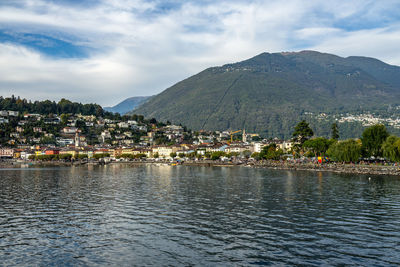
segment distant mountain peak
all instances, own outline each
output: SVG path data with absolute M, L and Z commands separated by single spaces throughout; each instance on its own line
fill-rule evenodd
M 295 123 L 304 118 L 304 114 L 317 114 L 321 112 L 330 114 L 356 111 L 384 109 L 386 105 L 400 105 L 400 67 L 390 65 L 372 58 L 362 57 L 350 57 L 344 58 L 331 54 L 314 51 L 306 50 L 297 52 L 262 53 L 246 60 L 217 67 L 209 68 L 170 87 L 135 110 L 139 114 L 183 124 L 193 129 L 220 130 L 245 128 L 250 131 L 273 137 L 289 137 Z M 316 130 L 317 134 L 328 134 L 329 126 Z
M 110 112 L 119 113 L 122 115 L 127 113 L 131 111 L 147 101 L 151 96 L 134 96 L 136 97 L 131 97 L 124 100 L 118 104 L 112 107 L 104 107 L 105 110 Z

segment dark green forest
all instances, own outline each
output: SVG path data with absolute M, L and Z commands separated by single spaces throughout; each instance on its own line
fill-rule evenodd
M 94 104 L 83 104 L 62 99 L 58 102 L 48 100 L 42 101 L 32 101 L 18 97 L 13 96 L 4 98 L 0 95 L 0 110 L 9 110 L 18 111 L 23 114 L 24 113 L 52 114 L 67 114 L 69 113 L 74 114 L 91 115 L 100 116 L 104 116 L 105 112 L 100 105 Z

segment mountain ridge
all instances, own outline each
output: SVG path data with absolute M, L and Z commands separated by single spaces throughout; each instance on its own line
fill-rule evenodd
M 115 113 L 119 113 L 123 115 L 133 110 L 139 106 L 147 101 L 151 96 L 134 96 L 136 97 L 131 97 L 124 100 L 112 107 L 104 107 L 104 110 Z
M 211 67 L 173 85 L 154 97 L 134 111 L 143 115 L 186 125 L 191 128 L 198 130 L 202 129 L 211 130 L 243 129 L 260 133 L 267 137 L 289 137 L 295 123 L 304 118 L 306 113 L 327 113 L 331 114 L 347 112 L 377 111 L 381 112 L 390 106 L 400 104 L 398 100 L 400 95 L 400 67 L 387 64 L 374 58 L 352 56 L 345 58 L 330 54 L 307 50 L 298 52 L 262 53 L 249 59 L 239 62 L 227 64 L 217 67 Z M 329 135 L 329 125 L 318 126 L 316 122 L 311 122 L 316 128 L 316 133 L 320 135 Z

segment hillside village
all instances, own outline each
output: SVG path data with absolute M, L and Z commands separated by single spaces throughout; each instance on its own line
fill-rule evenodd
M 393 128 L 394 129 L 400 129 L 400 118 L 398 113 L 394 112 L 391 114 L 385 116 L 369 113 L 354 114 L 350 113 L 342 114 L 335 114 L 335 115 L 323 113 L 315 114 L 311 112 L 306 112 L 303 114 L 308 116 L 308 117 L 317 119 L 319 121 L 336 121 L 341 124 L 346 123 L 354 123 L 352 122 L 360 123 L 364 127 L 368 127 L 377 124 L 383 124 Z
M 53 114 L 21 113 L 17 111 L 7 110 L 0 110 L 0 157 L 4 159 L 37 160 L 50 160 L 97 159 L 106 158 L 110 160 L 127 160 L 148 158 L 161 160 L 182 159 L 194 159 L 199 160 L 214 157 L 218 158 L 222 155 L 227 159 L 233 157 L 237 158 L 248 157 L 255 152 L 259 153 L 264 146 L 273 143 L 284 152 L 288 152 L 292 146 L 292 141 L 276 140 L 262 140 L 258 134 L 249 134 L 245 130 L 214 132 L 200 131 L 196 132 L 188 130 L 184 126 L 158 122 L 154 119 L 146 120 L 141 115 L 109 116 L 104 117 L 92 115 L 70 114 L 63 114 L 57 115 Z

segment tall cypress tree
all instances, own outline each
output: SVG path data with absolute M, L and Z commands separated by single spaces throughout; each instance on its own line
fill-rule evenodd
M 332 139 L 337 140 L 339 139 L 339 132 L 337 123 L 336 122 L 332 124 L 331 129 L 332 133 L 331 131 Z

